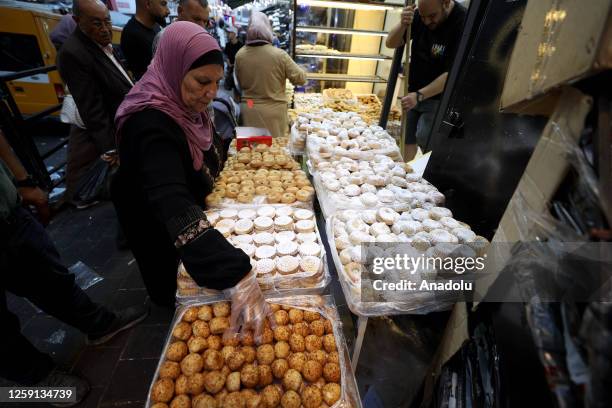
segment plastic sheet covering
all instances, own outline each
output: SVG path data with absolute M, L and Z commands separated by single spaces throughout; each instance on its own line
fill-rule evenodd
M 291 127 L 288 147 L 290 154 L 294 156 L 301 155 L 305 154 L 306 138 L 307 137 L 306 133 L 300 133 L 296 127 L 294 123 Z
M 75 282 L 81 289 L 85 290 L 89 288 L 99 282 L 105 279 L 99 275 L 91 268 L 79 260 L 78 262 L 68 268 L 70 272 L 75 275 Z
M 231 208 L 232 209 L 245 209 L 267 205 L 265 206 L 281 207 L 290 206 L 296 208 L 312 209 L 313 207 L 314 193 L 312 197 L 309 201 L 296 201 L 290 204 L 282 203 L 267 203 L 267 197 L 263 195 L 257 195 L 253 196 L 253 201 L 249 203 L 241 203 L 234 199 L 228 198 L 226 197 L 222 198 L 220 202 L 216 204 L 209 205 L 208 208 L 218 210 Z
M 341 372 L 341 398 L 329 408 L 358 408 L 362 406 L 354 374 L 351 367 L 349 353 L 343 333 L 341 320 L 333 300 L 332 296 L 307 296 L 298 294 L 288 295 L 281 297 L 266 297 L 269 303 L 317 312 L 332 323 L 333 332 L 338 352 Z M 149 391 L 145 407 L 150 408 L 153 404 L 151 397 L 153 386 L 159 378 L 159 371 L 169 346 L 175 339 L 172 334 L 174 328 L 182 319 L 186 311 L 193 307 L 198 307 L 206 304 L 210 305 L 224 300 L 221 296 L 203 301 L 193 301 L 178 307 L 176 312 L 156 370 Z M 275 384 L 279 384 L 279 380 L 275 380 Z
M 314 231 L 316 235 L 316 243 L 320 246 L 321 252 L 319 258 L 321 262 L 321 267 L 316 273 L 308 273 L 301 271 L 288 275 L 283 275 L 276 273 L 272 276 L 258 276 L 258 281 L 262 290 L 268 296 L 282 296 L 287 293 L 316 294 L 321 294 L 331 281 L 331 276 L 328 269 L 327 256 L 319 230 L 315 218 L 313 218 L 314 226 Z M 219 296 L 222 292 L 206 288 L 199 287 L 188 274 L 182 264 L 180 263 L 177 276 L 177 290 L 176 297 L 178 302 L 183 304 L 193 300 L 200 300 Z M 230 240 L 238 236 L 233 232 L 228 238 Z M 259 207 L 249 207 L 256 211 Z M 279 209 L 281 206 L 272 206 Z

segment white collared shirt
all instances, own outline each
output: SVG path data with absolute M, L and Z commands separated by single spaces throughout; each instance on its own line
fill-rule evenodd
M 117 68 L 125 77 L 132 86 L 134 85 L 132 81 L 127 73 L 115 57 L 113 53 L 113 49 L 112 44 L 108 44 L 107 46 L 103 47 L 98 44 L 105 54 L 113 63 Z

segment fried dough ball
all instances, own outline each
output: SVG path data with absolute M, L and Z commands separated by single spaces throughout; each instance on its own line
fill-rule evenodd
M 220 370 L 222 374 L 226 377 L 232 372 L 226 365 L 224 365 L 221 370 Z
M 293 369 L 289 369 L 285 374 L 282 380 L 283 386 L 288 390 L 300 391 L 299 390 L 302 384 L 302 375 L 297 370 Z
M 274 349 L 275 357 L 278 359 L 284 359 L 288 357 L 291 351 L 290 347 L 288 343 L 284 341 L 279 341 L 274 345 Z
M 170 404 L 170 408 L 191 408 L 192 406 L 190 397 L 186 395 L 179 395 L 174 398 Z
M 341 374 L 339 365 L 335 363 L 326 363 L 323 369 L 323 375 L 326 381 L 328 382 L 332 382 L 339 383 L 340 381 Z
M 300 408 L 301 404 L 301 399 L 298 393 L 292 390 L 289 390 L 282 396 L 281 401 L 281 406 L 284 408 Z
M 213 318 L 213 310 L 211 306 L 207 305 L 204 305 L 199 308 L 198 313 L 198 319 L 208 322 L 209 321 Z
M 327 319 L 324 319 L 325 333 L 328 334 L 333 334 L 333 327 L 331 321 Z
M 259 370 L 257 366 L 251 364 L 247 364 L 242 368 L 240 373 L 241 375 L 241 382 L 244 387 L 248 388 L 252 388 L 256 387 L 259 382 Z
M 223 389 L 214 396 L 218 408 L 222 407 L 224 400 L 227 396 L 229 394 L 227 390 Z
M 241 393 L 246 402 L 246 408 L 260 408 L 261 400 L 261 396 L 255 391 L 250 389 L 246 389 L 241 391 Z
M 284 310 L 279 310 L 275 312 L 274 313 L 274 321 L 275 321 L 277 325 L 282 326 L 289 324 L 289 318 L 288 313 Z
M 192 329 L 190 324 L 186 322 L 181 322 L 177 324 L 173 330 L 172 335 L 176 338 L 180 340 L 186 341 L 190 337 L 192 333 Z
M 323 387 L 326 383 L 325 379 L 322 377 L 317 380 L 317 381 L 312 384 L 313 385 L 320 389 L 324 388 Z
M 211 333 L 216 335 L 223 334 L 230 326 L 229 319 L 226 317 L 214 317 L 210 322 L 209 326 L 210 328 Z
M 305 408 L 319 408 L 322 402 L 322 397 L 321 390 L 314 386 L 308 386 L 303 389 L 301 396 L 302 403 Z
M 323 321 L 321 320 L 315 320 L 310 323 L 309 329 L 310 327 L 310 332 L 314 335 L 321 337 L 325 334 L 325 325 Z
M 319 320 L 321 316 L 320 315 L 318 312 L 310 311 L 306 311 L 308 310 L 304 311 L 304 320 L 309 323 L 310 323 L 316 320 Z
M 188 377 L 184 375 L 180 375 L 178 379 L 176 380 L 175 385 L 175 390 L 174 390 L 176 395 L 189 393 L 189 382 Z
M 201 371 L 204 365 L 204 361 L 201 355 L 195 353 L 191 353 L 182 360 L 180 364 L 182 373 L 188 376 L 192 375 Z
M 304 337 L 308 336 L 310 333 L 310 329 L 308 323 L 304 322 L 300 322 L 293 325 L 293 332 L 294 334 L 298 334 Z
M 273 362 L 271 367 L 274 377 L 278 379 L 282 379 L 289 368 L 289 363 L 284 359 L 278 359 Z
M 245 408 L 246 404 L 246 402 L 240 392 L 230 392 L 224 399 L 222 407 L 225 408 Z
M 232 372 L 227 376 L 226 383 L 226 389 L 230 392 L 239 391 L 240 389 L 241 384 L 240 379 L 240 372 Z
M 245 346 L 253 346 L 255 343 L 254 335 L 252 331 L 247 331 L 243 332 L 241 337 L 240 340 L 242 345 Z
M 261 394 L 262 400 L 263 405 L 267 408 L 273 408 L 277 407 L 280 403 L 281 397 L 281 393 L 277 387 L 273 385 L 269 385 L 265 387 Z
M 169 408 L 167 404 L 159 402 L 154 404 L 150 407 L 153 408 Z
M 323 346 L 326 352 L 330 353 L 337 350 L 335 339 L 333 334 L 328 334 L 323 337 Z
M 172 398 L 174 394 L 175 388 L 174 382 L 168 378 L 162 378 L 155 383 L 152 389 L 151 393 L 151 397 L 153 401 L 158 402 L 169 402 Z
M 207 392 L 212 393 L 210 394 L 215 394 L 222 390 L 225 384 L 226 380 L 225 376 L 219 371 L 211 371 L 205 374 L 204 383 Z
M 327 405 L 331 406 L 337 402 L 340 398 L 341 394 L 341 390 L 340 385 L 334 383 L 330 383 L 323 386 L 322 391 L 322 395 L 323 399 Z
M 308 360 L 305 364 L 303 368 L 302 374 L 307 381 L 314 382 L 320 378 L 322 374 L 322 368 L 321 364 L 317 361 L 313 360 Z
M 221 337 L 216 335 L 212 335 L 207 338 L 208 345 L 208 349 L 217 350 L 217 351 L 221 350 L 222 346 L 222 344 Z
M 224 360 L 225 361 L 229 355 L 235 351 L 235 347 L 231 346 L 224 346 L 221 351 L 221 354 Z
M 273 342 L 274 340 L 274 333 L 271 328 L 265 326 L 262 333 L 261 344 L 269 344 Z
M 208 323 L 204 321 L 200 320 L 196 321 L 192 324 L 193 335 L 201 337 L 206 338 L 211 334 L 211 332 Z
M 288 363 L 290 368 L 302 372 L 305 363 L 306 363 L 307 359 L 304 353 L 300 352 L 298 352 L 290 355 L 288 359 Z
M 303 311 L 298 309 L 290 309 L 288 313 L 290 322 L 293 324 L 302 322 L 304 317 Z
M 273 346 L 268 344 L 264 344 L 257 348 L 257 361 L 261 364 L 269 365 L 275 360 L 275 355 Z
M 196 307 L 192 307 L 187 310 L 184 314 L 182 320 L 184 322 L 191 323 L 195 322 L 198 318 L 198 310 L 200 310 Z
M 277 304 L 270 304 L 270 308 L 273 313 L 274 313 L 279 310 L 281 310 L 281 305 Z
M 170 361 L 164 361 L 161 366 L 159 370 L 159 378 L 168 378 L 173 380 L 179 377 L 181 371 L 180 364 L 176 362 Z
M 166 358 L 171 361 L 180 362 L 189 352 L 188 347 L 186 343 L 182 341 L 177 341 L 169 345 L 166 355 Z
M 219 370 L 223 367 L 224 363 L 223 357 L 219 351 L 208 349 L 203 354 L 204 363 L 204 367 L 208 370 Z
M 277 326 L 274 330 L 274 340 L 279 341 L 288 341 L 291 334 L 291 331 L 288 326 Z
M 231 335 L 224 335 L 222 338 L 222 342 L 224 346 L 229 346 L 236 347 L 240 345 L 240 338 L 238 333 Z
M 197 396 L 192 400 L 192 404 L 193 408 L 217 408 L 217 404 L 215 398 L 207 394 L 201 394 Z
M 313 334 L 314 335 L 310 335 L 305 338 L 305 347 L 307 351 L 311 352 L 322 349 L 322 341 L 321 337 L 318 336 Z
M 225 360 L 227 365 L 231 371 L 237 371 L 241 369 L 241 368 L 245 362 L 245 358 L 244 354 L 240 351 L 234 351 L 228 355 Z
M 189 393 L 192 395 L 197 395 L 203 392 L 205 387 L 204 385 L 205 377 L 204 379 L 204 374 L 200 373 L 196 373 L 189 377 L 188 378 L 188 383 Z
M 332 363 L 338 364 L 338 366 L 340 362 L 339 357 L 339 355 L 337 351 L 335 351 L 330 353 L 329 353 L 327 358 L 327 362 Z
M 213 304 L 212 308 L 214 316 L 217 317 L 227 317 L 229 316 L 231 311 L 230 304 L 227 302 L 220 302 Z
M 295 352 L 303 352 L 305 349 L 305 341 L 303 336 L 294 333 L 290 336 L 289 341 L 290 346 L 292 351 Z
M 327 354 L 325 351 L 321 350 L 316 350 L 308 354 L 308 359 L 316 361 L 323 366 L 327 361 Z
M 254 362 L 256 358 L 256 351 L 254 347 L 250 346 L 245 346 L 243 347 L 242 347 L 241 351 L 245 359 L 245 362 L 249 364 Z
M 273 380 L 273 374 L 270 366 L 266 365 L 260 365 L 258 366 L 259 374 L 259 381 L 258 385 L 259 387 L 263 387 L 272 384 Z
M 188 341 L 187 343 L 188 347 L 190 353 L 199 353 L 206 349 L 208 346 L 208 342 L 205 338 L 201 337 L 194 337 L 192 336 Z

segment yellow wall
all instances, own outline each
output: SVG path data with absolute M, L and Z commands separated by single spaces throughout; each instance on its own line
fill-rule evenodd
M 380 30 L 384 27 L 385 12 L 381 11 L 356 10 L 353 28 L 367 30 Z M 381 37 L 376 36 L 358 35 L 354 35 L 352 39 L 350 52 L 356 54 L 380 54 Z M 377 61 L 357 60 L 349 60 L 347 75 L 376 75 L 376 69 Z M 347 83 L 346 87 L 355 93 L 371 93 L 374 86 L 370 83 Z

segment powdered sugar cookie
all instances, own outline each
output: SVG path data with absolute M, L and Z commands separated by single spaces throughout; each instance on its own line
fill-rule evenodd
M 299 246 L 299 252 L 301 256 L 319 256 L 321 253 L 321 246 L 318 244 L 314 242 L 307 242 L 309 243 L 304 243 L 300 245 Z
M 257 214 L 255 210 L 251 209 L 243 209 L 238 212 L 238 218 L 242 219 L 246 219 L 253 220 L 257 217 Z
M 311 220 L 300 220 L 295 224 L 295 228 L 296 232 L 300 233 L 304 233 L 313 232 L 315 227 L 315 223 Z
M 297 258 L 292 256 L 285 256 L 279 257 L 276 261 L 276 268 L 279 273 L 283 275 L 288 275 L 297 272 L 299 266 L 299 262 Z
M 430 218 L 434 220 L 440 220 L 441 218 L 448 217 L 452 217 L 452 213 L 449 209 L 442 207 L 434 207 L 429 210 L 429 212 Z
M 317 236 L 315 232 L 312 232 L 308 233 L 300 233 L 296 234 L 296 238 L 298 242 L 298 243 L 315 242 L 317 241 Z
M 305 256 L 300 260 L 299 267 L 302 271 L 308 274 L 314 274 L 321 271 L 323 265 L 322 262 L 319 258 L 312 256 Z
M 235 223 L 234 228 L 234 232 L 238 235 L 250 234 L 252 231 L 254 227 L 254 222 L 249 219 L 243 218 L 245 219 L 240 219 Z
M 376 194 L 372 192 L 367 192 L 362 194 L 361 194 L 359 198 L 363 205 L 367 207 L 373 207 L 377 205 L 378 203 L 378 198 Z
M 272 245 L 275 243 L 275 239 L 273 234 L 268 232 L 261 232 L 263 233 L 258 233 L 253 236 L 253 242 L 258 246 L 268 245 Z
M 259 216 L 254 220 L 254 224 L 255 230 L 260 231 L 268 231 L 272 230 L 274 222 L 272 218 L 265 216 Z
M 296 234 L 292 231 L 280 231 L 282 232 L 277 232 L 275 235 L 275 239 L 276 243 L 288 242 L 297 240 L 296 239 Z
M 262 245 L 257 248 L 255 252 L 255 257 L 258 259 L 273 258 L 276 256 L 277 252 L 276 248 L 274 246 L 268 245 Z
M 294 211 L 293 215 L 294 219 L 299 221 L 302 220 L 308 220 L 314 218 L 314 214 L 311 210 L 305 209 L 299 209 Z
M 274 208 L 275 207 L 267 206 L 262 206 L 264 207 L 260 207 L 257 211 L 257 215 L 261 217 L 267 217 L 272 218 L 275 216 L 276 212 Z
M 292 241 L 285 241 L 287 242 L 278 243 L 276 246 L 276 250 L 279 256 L 285 256 L 289 255 L 293 256 L 297 255 L 298 249 L 298 244 Z

